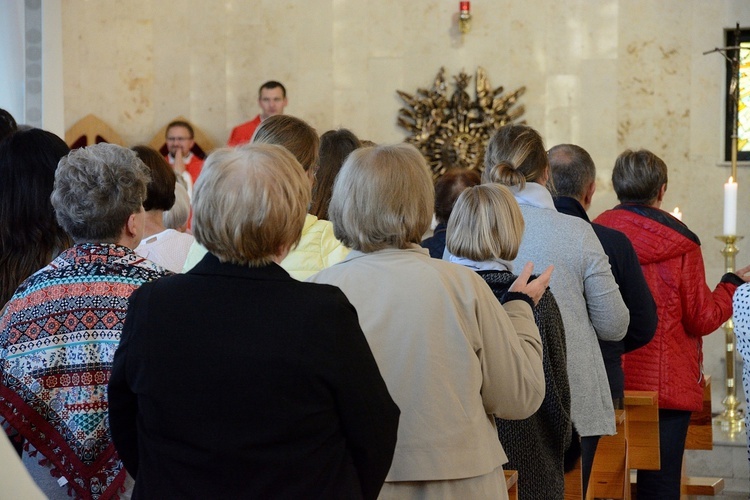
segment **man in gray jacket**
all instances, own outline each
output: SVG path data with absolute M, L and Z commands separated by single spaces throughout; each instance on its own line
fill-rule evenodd
M 624 395 L 624 375 L 621 358 L 624 353 L 632 351 L 646 344 L 653 338 L 657 325 L 656 305 L 644 277 L 636 253 L 627 237 L 618 231 L 596 224 L 591 225 L 609 259 L 613 275 L 619 286 L 621 295 L 630 313 L 630 320 L 626 336 L 622 341 L 599 340 L 610 386 L 614 407 L 618 409 L 623 408 L 622 402 Z M 560 213 L 570 215 L 590 222 L 586 212 L 590 206 L 596 187 L 596 171 L 594 162 L 588 152 L 574 144 L 561 144 L 550 149 L 548 155 L 551 173 L 557 195 L 554 200 L 555 206 Z

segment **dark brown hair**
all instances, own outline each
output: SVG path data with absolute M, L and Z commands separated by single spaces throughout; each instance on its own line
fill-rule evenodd
M 312 203 L 310 213 L 321 219 L 328 220 L 328 209 L 335 179 L 348 155 L 353 151 L 361 147 L 359 139 L 348 129 L 341 129 L 337 130 L 329 130 L 321 136 L 319 153 L 320 167 L 317 173 L 312 195 Z
M 618 198 L 621 203 L 636 203 L 649 205 L 656 201 L 660 188 L 668 183 L 667 167 L 664 161 L 648 150 L 642 149 L 637 151 L 627 150 L 620 154 L 616 160 L 612 175 L 613 186 Z
M 460 195 L 466 188 L 475 186 L 481 184 L 481 179 L 479 173 L 475 170 L 460 168 L 454 168 L 449 170 L 438 179 L 435 184 L 435 216 L 438 222 L 446 224 L 451 214 L 456 201 Z
M 171 209 L 175 202 L 175 190 L 176 176 L 173 170 L 160 153 L 149 146 L 139 145 L 132 148 L 151 172 L 151 180 L 147 186 L 147 196 L 143 204 L 145 210 L 162 210 L 167 211 Z
M 55 173 L 60 159 L 69 153 L 69 149 L 65 142 L 53 133 L 37 129 L 16 132 L 0 143 L 0 309 L 10 298 L 17 287 L 29 276 L 47 264 L 62 251 L 72 245 L 72 239 L 60 226 L 56 220 L 50 197 L 53 187 Z
M 188 130 L 192 140 L 194 137 L 194 130 L 191 124 L 185 121 L 179 120 L 170 122 L 165 130 L 165 136 L 171 128 L 178 127 L 182 127 Z
M 259 99 L 263 89 L 270 90 L 274 88 L 281 88 L 283 97 L 286 98 L 286 90 L 283 84 L 277 81 L 271 81 L 266 82 L 260 86 L 258 91 Z

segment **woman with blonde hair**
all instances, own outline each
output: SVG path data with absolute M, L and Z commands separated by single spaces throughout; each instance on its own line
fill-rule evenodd
M 512 286 L 510 299 L 502 307 L 479 276 L 467 269 L 431 257 L 419 244 L 431 221 L 434 199 L 433 183 L 424 158 L 412 145 L 401 144 L 358 149 L 350 154 L 336 179 L 329 211 L 336 236 L 353 250 L 345 260 L 312 276 L 311 281 L 339 286 L 356 308 L 361 325 L 392 396 L 402 411 L 394 460 L 380 498 L 508 498 L 501 466 L 507 460 L 497 436 L 493 415 L 518 420 L 536 412 L 544 396 L 541 343 L 530 307 L 543 295 L 551 270 L 539 279 L 528 283 L 530 264 Z
M 546 386 L 545 397 L 539 410 L 530 417 L 522 420 L 496 419 L 500 441 L 508 457 L 507 469 L 519 471 L 519 489 L 527 499 L 563 498 L 564 493 L 564 479 L 563 460 L 571 439 L 570 398 L 566 361 L 565 334 L 561 315 L 554 297 L 548 288 L 532 311 L 543 343 L 543 362 Z M 524 220 L 518 205 L 509 189 L 499 184 L 486 184 L 465 189 L 456 202 L 448 222 L 447 231 L 448 260 L 465 266 L 475 271 L 488 284 L 501 304 L 509 299 L 509 288 L 518 277 L 512 273 L 511 261 L 516 257 L 524 231 Z
M 557 212 L 547 186 L 551 184 L 548 158 L 541 136 L 530 126 L 510 124 L 499 128 L 489 142 L 485 153 L 483 183 L 496 183 L 508 186 L 519 204 L 525 223 L 525 233 L 514 264 L 530 261 L 539 266 L 554 265 L 556 270 L 549 284 L 562 314 L 567 346 L 567 366 L 571 395 L 571 409 L 573 424 L 581 437 L 582 477 L 584 497 L 599 436 L 615 434 L 614 409 L 603 359 L 597 339 L 617 341 L 624 337 L 629 323 L 629 314 L 610 269 L 608 258 L 589 223 Z

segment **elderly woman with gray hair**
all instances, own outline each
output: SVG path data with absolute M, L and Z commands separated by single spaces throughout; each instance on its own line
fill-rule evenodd
M 279 264 L 301 238 L 311 194 L 309 178 L 292 154 L 279 145 L 255 144 L 241 148 L 216 150 L 208 157 L 194 191 L 194 236 L 209 252 L 187 273 L 166 278 L 135 293 L 109 385 L 112 436 L 127 470 L 136 477 L 135 494 L 158 498 L 376 498 L 392 460 L 399 410 L 389 395 L 351 304 L 338 288 L 296 281 Z
M 59 223 L 76 244 L 23 282 L 8 303 L 0 324 L 0 414 L 41 454 L 40 465 L 48 467 L 45 475 L 35 467 L 35 478 L 49 498 L 62 498 L 71 493 L 80 498 L 113 498 L 121 493 L 127 474 L 116 453 L 109 434 L 107 384 L 131 293 L 143 283 L 165 275 L 169 272 L 132 252 L 140 241 L 144 228 L 144 202 L 150 172 L 132 150 L 109 144 L 99 144 L 73 151 L 61 160 L 57 169 L 51 199 Z
M 472 270 L 433 258 L 418 244 L 431 221 L 434 199 L 432 180 L 424 158 L 412 145 L 403 144 L 354 150 L 348 157 L 335 182 L 329 212 L 336 237 L 353 250 L 345 260 L 312 276 L 311 281 L 336 285 L 342 289 L 357 310 L 359 320 L 388 387 L 402 413 L 394 459 L 380 498 L 508 498 L 501 466 L 507 460 L 498 437 L 493 416 L 519 420 L 535 413 L 545 394 L 540 335 L 533 321 L 532 307 L 545 291 L 549 276 L 527 283 L 532 265 L 528 265 L 517 282 L 512 285 L 509 300 L 502 307 L 482 279 Z

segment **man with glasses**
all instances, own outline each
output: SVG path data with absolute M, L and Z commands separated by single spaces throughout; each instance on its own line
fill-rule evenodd
M 194 131 L 192 127 L 188 122 L 182 121 L 173 121 L 167 126 L 166 133 L 166 141 L 168 153 L 165 158 L 173 168 L 176 174 L 184 179 L 187 185 L 188 194 L 192 197 L 192 187 L 200 174 L 203 164 L 203 160 L 191 152 L 194 145 Z

